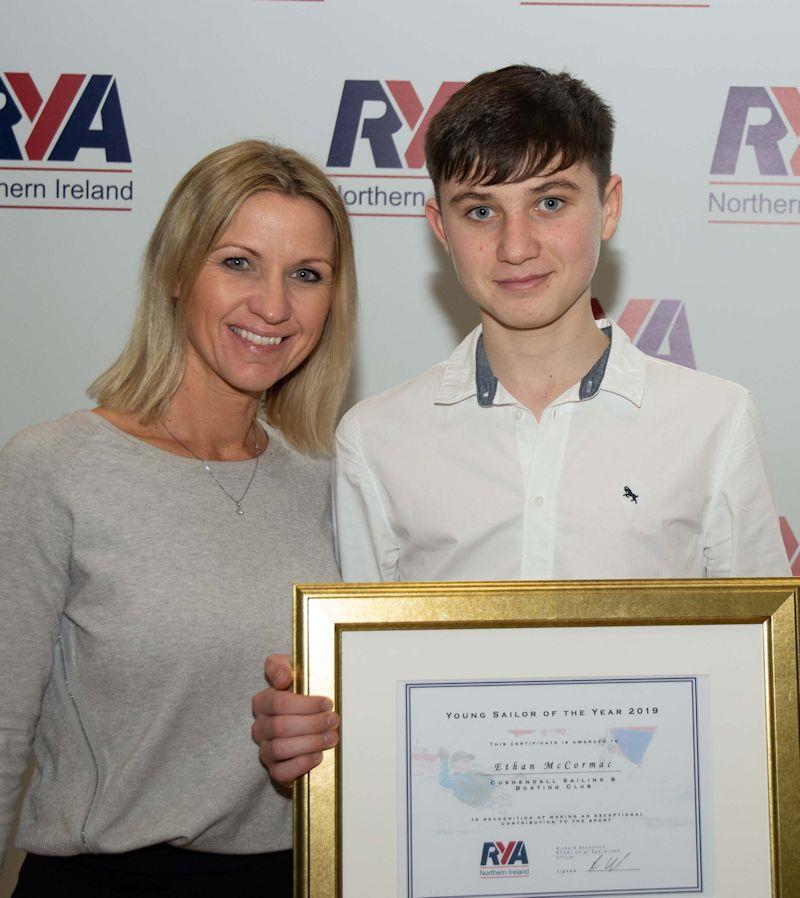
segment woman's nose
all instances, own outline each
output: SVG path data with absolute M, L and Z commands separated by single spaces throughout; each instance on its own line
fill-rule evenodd
M 280 323 L 288 319 L 291 314 L 291 308 L 285 285 L 282 278 L 271 278 L 263 280 L 248 300 L 248 305 L 252 312 L 260 316 L 270 324 Z

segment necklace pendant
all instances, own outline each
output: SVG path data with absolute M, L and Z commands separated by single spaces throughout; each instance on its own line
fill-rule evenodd
M 237 515 L 244 516 L 245 512 L 242 506 L 243 501 L 252 484 L 258 469 L 260 457 L 260 447 L 255 417 L 251 424 L 255 446 L 255 464 L 249 480 L 239 501 L 230 493 L 217 478 L 207 461 L 202 458 L 189 446 L 172 433 L 164 420 L 160 422 L 167 434 L 199 461 L 219 489 L 235 504 Z

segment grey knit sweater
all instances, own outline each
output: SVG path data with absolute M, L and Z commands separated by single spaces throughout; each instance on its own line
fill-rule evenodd
M 264 687 L 263 660 L 271 652 L 290 652 L 292 582 L 338 580 L 329 521 L 328 462 L 300 455 L 274 429 L 240 515 L 197 460 L 174 456 L 128 436 L 86 410 L 21 432 L 0 453 L 0 853 L 5 849 L 21 776 L 32 743 L 38 768 L 25 801 L 17 841 L 21 848 L 39 853 L 121 852 L 161 842 L 219 853 L 248 853 L 284 849 L 291 845 L 291 802 L 269 782 L 250 737 L 252 694 Z M 253 462 L 211 463 L 217 478 L 238 498 L 252 473 Z

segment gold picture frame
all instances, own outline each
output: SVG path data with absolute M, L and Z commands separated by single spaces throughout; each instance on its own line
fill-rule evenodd
M 352 720 L 357 711 L 343 703 L 343 643 L 349 633 L 403 631 L 405 640 L 438 639 L 441 630 L 548 629 L 548 638 L 570 639 L 569 628 L 678 627 L 696 643 L 710 634 L 723 640 L 741 626 L 756 625 L 763 650 L 763 695 L 768 796 L 768 865 L 771 898 L 800 897 L 800 730 L 798 723 L 798 664 L 800 579 L 754 579 L 750 580 L 680 580 L 561 582 L 475 582 L 366 584 L 312 584 L 296 586 L 294 599 L 296 690 L 301 693 L 331 696 L 342 716 L 341 744 L 325 754 L 322 763 L 295 786 L 295 898 L 362 898 L 362 894 L 344 895 L 342 825 L 345 796 L 342 792 L 342 747 L 348 743 L 348 714 Z M 602 641 L 612 631 L 587 632 Z M 612 635 L 625 637 L 629 631 L 614 631 Z M 737 629 L 716 629 L 729 624 Z

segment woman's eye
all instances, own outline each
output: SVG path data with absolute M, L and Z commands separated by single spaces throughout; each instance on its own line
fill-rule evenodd
M 556 197 L 544 197 L 538 204 L 539 208 L 546 212 L 556 212 L 563 206 L 564 201 Z
M 223 264 L 228 268 L 235 271 L 243 271 L 249 268 L 248 260 L 243 257 L 231 257 L 224 259 Z
M 300 281 L 311 282 L 315 282 L 320 280 L 320 276 L 319 273 L 312 269 L 308 268 L 300 268 L 293 273 L 293 277 Z
M 469 210 L 467 214 L 471 219 L 479 221 L 484 221 L 492 217 L 494 214 L 493 210 L 487 206 L 478 206 Z

